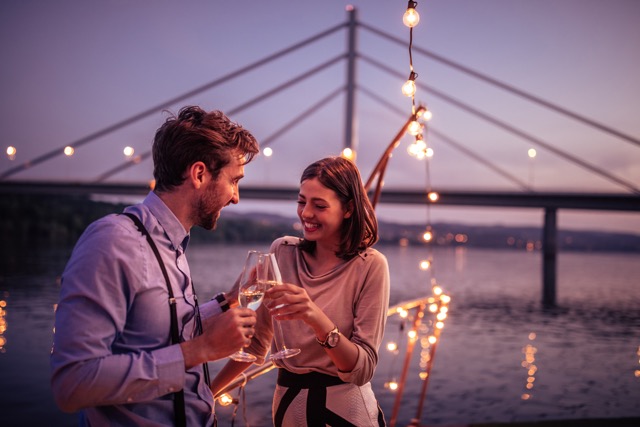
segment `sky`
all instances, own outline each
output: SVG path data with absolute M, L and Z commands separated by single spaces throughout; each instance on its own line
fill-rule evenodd
M 347 64 L 342 60 L 311 75 L 310 71 L 346 52 L 346 31 L 342 29 L 261 67 L 250 65 L 347 21 L 346 6 L 354 5 L 358 21 L 405 42 L 396 43 L 358 26 L 356 83 L 357 163 L 365 180 L 411 112 L 411 101 L 400 93 L 400 87 L 409 74 L 409 30 L 402 23 L 406 0 L 315 1 L 111 0 L 89 2 L 77 0 L 27 1 L 5 3 L 0 14 L 0 94 L 0 124 L 3 154 L 7 146 L 17 147 L 16 159 L 0 158 L 0 174 L 20 164 L 106 128 L 223 77 L 234 76 L 223 83 L 167 107 L 172 112 L 189 103 L 223 111 L 273 148 L 273 157 L 259 156 L 247 169 L 241 185 L 296 186 L 302 169 L 319 158 L 338 154 L 344 146 L 345 98 L 343 93 L 301 118 L 298 124 L 274 139 L 274 134 L 312 106 L 345 84 Z M 417 103 L 426 105 L 433 114 L 425 137 L 435 153 L 428 165 L 407 155 L 410 136 L 403 137 L 384 176 L 386 189 L 518 191 L 522 188 L 454 147 L 459 144 L 538 191 L 596 193 L 629 193 L 628 189 L 570 162 L 563 157 L 461 109 L 437 94 L 453 98 L 637 187 L 640 183 L 640 146 L 541 107 L 415 51 L 419 47 L 639 140 L 640 77 L 640 2 L 633 0 L 435 0 L 417 2 L 421 20 L 413 32 L 413 65 L 418 77 Z M 90 181 L 124 162 L 123 147 L 132 146 L 139 155 L 149 151 L 155 130 L 168 115 L 158 110 L 143 119 L 79 147 L 73 157 L 59 156 L 9 177 L 15 180 Z M 467 208 L 378 205 L 379 219 L 401 222 L 441 221 L 498 225 L 542 225 L 543 213 L 540 209 Z M 559 227 L 640 233 L 640 214 L 559 211 Z M 295 216 L 295 204 L 243 199 L 234 211 L 260 210 Z M 109 178 L 110 182 L 144 182 L 152 178 L 151 159 Z M 260 102 L 256 97 L 300 75 L 308 78 Z M 396 73 L 387 72 L 362 58 L 371 58 Z M 538 151 L 533 161 L 526 153 L 532 147 Z

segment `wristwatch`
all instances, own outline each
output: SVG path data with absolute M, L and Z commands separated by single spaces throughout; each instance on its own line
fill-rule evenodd
M 316 336 L 316 340 L 322 347 L 327 348 L 332 348 L 336 347 L 340 339 L 340 332 L 337 326 L 335 326 L 327 335 L 324 341 L 320 341 Z

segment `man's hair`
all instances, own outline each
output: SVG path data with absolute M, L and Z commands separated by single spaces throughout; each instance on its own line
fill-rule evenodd
M 188 106 L 181 109 L 177 116 L 173 115 L 156 131 L 153 147 L 155 190 L 160 192 L 169 191 L 183 183 L 185 179 L 185 172 L 194 162 L 201 161 L 207 166 L 215 181 L 223 167 L 230 163 L 233 155 L 244 156 L 244 164 L 249 163 L 259 151 L 258 144 L 253 135 L 241 126 L 233 122 L 223 113 L 219 111 L 207 112 L 196 106 Z
M 350 217 L 344 219 L 341 226 L 341 237 L 338 250 L 335 254 L 340 258 L 348 260 L 361 251 L 375 244 L 378 240 L 378 225 L 374 209 L 365 191 L 359 171 L 355 164 L 349 160 L 338 156 L 328 157 L 313 163 L 306 168 L 301 176 L 300 183 L 308 179 L 317 178 L 321 184 L 335 192 L 344 209 L 348 209 L 351 202 L 353 211 Z M 315 241 L 303 240 L 300 246 L 302 250 L 309 252 L 313 251 L 315 247 Z

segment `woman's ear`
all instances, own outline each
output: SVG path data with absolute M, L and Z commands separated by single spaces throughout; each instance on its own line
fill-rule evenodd
M 343 217 L 345 219 L 349 218 L 352 216 L 354 208 L 353 201 L 349 201 L 346 207 L 345 213 Z

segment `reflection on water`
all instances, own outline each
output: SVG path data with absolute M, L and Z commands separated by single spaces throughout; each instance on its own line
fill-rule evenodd
M 526 381 L 525 386 L 526 391 L 521 395 L 522 400 L 528 400 L 532 398 L 534 384 L 535 380 L 535 375 L 537 372 L 537 367 L 535 364 L 535 356 L 537 352 L 537 348 L 530 343 L 528 343 L 523 347 L 524 359 L 521 366 L 527 370 L 527 377 Z M 529 340 L 534 341 L 536 337 L 536 333 L 532 332 L 529 335 Z
M 541 263 L 539 253 L 459 249 L 435 251 L 434 264 L 438 281 L 452 298 L 435 354 L 419 350 L 414 353 L 398 421 L 399 426 L 408 424 L 418 411 L 419 396 L 423 385 L 421 363 L 433 363 L 422 418 L 425 425 L 579 418 L 640 417 L 640 302 L 640 263 L 637 254 L 560 254 L 558 262 L 558 308 L 547 310 L 541 309 Z M 0 265 L 0 333 L 1 345 L 0 362 L 2 425 L 39 425 L 46 419 L 49 426 L 76 426 L 76 417 L 59 412 L 53 403 L 49 387 L 49 356 L 52 339 L 53 311 L 59 292 L 58 278 L 69 255 L 69 248 L 29 250 L 3 256 Z M 248 247 L 194 246 L 189 251 L 191 269 L 200 295 L 205 299 L 228 288 L 238 275 Z M 424 251 L 410 247 L 378 247 L 389 259 L 392 281 L 391 304 L 424 296 L 431 291 L 427 275 L 418 268 Z M 384 384 L 399 378 L 404 353 L 386 345 L 393 340 L 401 350 L 407 344 L 408 320 L 393 316 L 389 319 L 373 387 L 387 418 L 391 414 L 396 395 Z M 275 375 L 273 371 L 247 384 L 244 395 L 234 395 L 251 408 L 239 407 L 235 424 L 242 427 L 243 412 L 252 426 L 270 425 L 271 401 Z M 233 406 L 218 409 L 222 426 L 231 425 Z M 210 364 L 215 372 L 225 361 Z
M 6 319 L 6 314 L 7 300 L 9 296 L 8 292 L 4 292 L 3 299 L 0 300 L 0 353 L 4 353 L 6 351 L 5 347 L 6 341 L 5 333 L 7 330 L 8 325 Z

